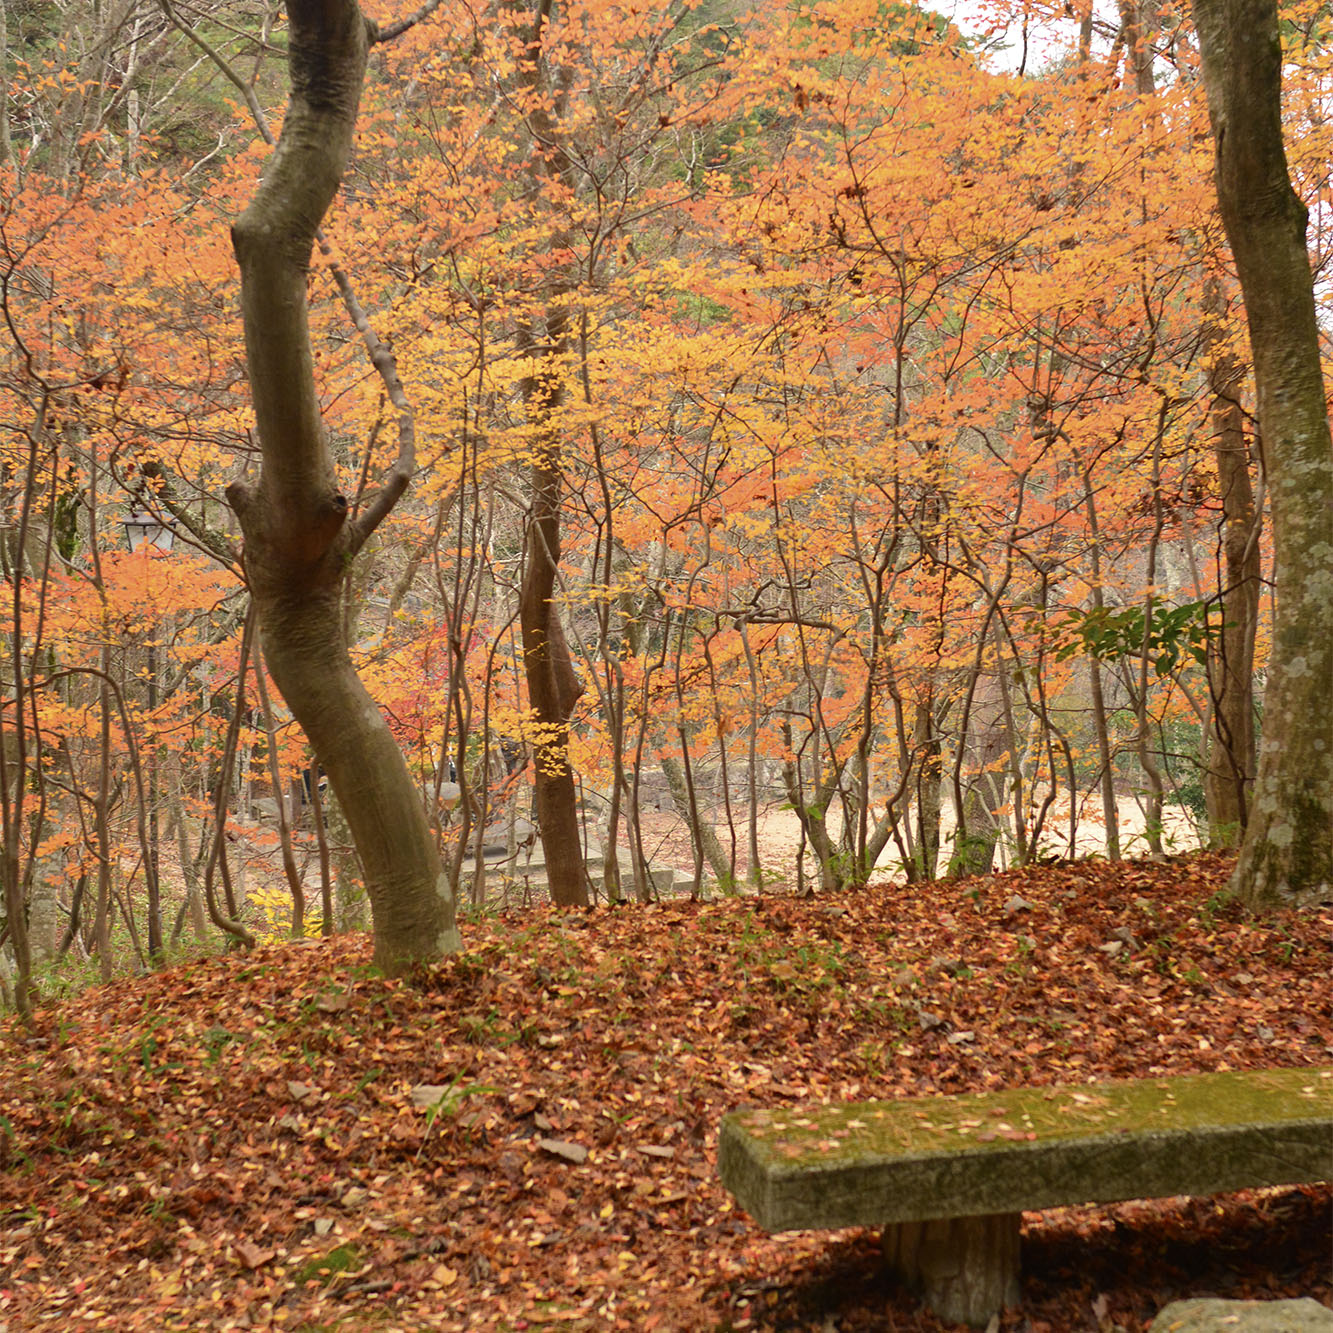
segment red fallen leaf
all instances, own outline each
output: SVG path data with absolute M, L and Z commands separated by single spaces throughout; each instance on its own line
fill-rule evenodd
M 237 1252 L 245 1267 L 254 1270 L 269 1262 L 276 1255 L 276 1250 L 262 1248 L 248 1241 L 241 1241 L 236 1244 Z

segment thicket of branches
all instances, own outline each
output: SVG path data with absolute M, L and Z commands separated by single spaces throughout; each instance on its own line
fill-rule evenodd
M 1040 67 L 1008 72 L 937 17 L 871 3 L 758 8 L 730 0 L 670 7 L 580 0 L 554 6 L 535 45 L 523 6 L 452 5 L 377 51 L 354 158 L 309 277 L 318 384 L 345 491 L 355 511 L 397 451 L 397 417 L 347 309 L 360 307 L 394 355 L 417 422 L 416 482 L 346 577 L 345 633 L 408 758 L 455 882 L 481 897 L 465 855 L 526 805 L 535 773 L 568 762 L 606 895 L 650 896 L 640 811 L 664 792 L 693 832 L 695 883 L 761 881 L 759 814 L 780 802 L 801 819 L 804 875 L 836 888 L 888 866 L 911 880 L 1076 850 L 1088 832 L 1117 859 L 1127 803 L 1143 806 L 1147 851 L 1162 852 L 1167 805 L 1188 808 L 1205 843 L 1233 844 L 1244 821 L 1267 630 L 1263 452 L 1253 428 L 1238 294 L 1213 197 L 1207 116 L 1189 24 L 1167 8 L 1055 35 Z M 102 974 L 164 956 L 187 929 L 248 941 L 258 929 L 331 930 L 360 920 L 354 849 L 253 643 L 226 485 L 256 467 L 228 228 L 247 198 L 283 104 L 284 23 L 266 10 L 131 2 L 118 7 L 9 8 L 0 197 L 0 485 L 4 497 L 2 785 L 6 922 L 22 911 L 35 960 L 92 958 Z M 1290 146 L 1318 283 L 1328 263 L 1333 119 L 1326 10 L 1304 1 L 1288 10 Z M 574 671 L 559 712 L 532 697 L 518 621 L 533 562 L 550 564 L 557 645 Z M 173 527 L 174 549 L 127 551 L 122 521 L 134 509 Z

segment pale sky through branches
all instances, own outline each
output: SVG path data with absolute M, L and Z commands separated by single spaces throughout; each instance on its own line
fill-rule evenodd
M 1038 6 L 998 3 L 993 0 L 944 0 L 940 5 L 931 7 L 952 20 L 966 36 L 982 40 L 987 62 L 996 70 L 1016 71 L 1021 68 L 1028 74 L 1032 74 L 1059 57 L 1076 42 L 1076 27 L 1072 19 L 1056 18 Z

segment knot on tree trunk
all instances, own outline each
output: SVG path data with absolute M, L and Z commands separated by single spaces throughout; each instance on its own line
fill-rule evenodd
M 323 592 L 336 592 L 344 576 L 350 555 L 347 496 L 326 490 L 304 506 L 271 496 L 263 483 L 255 489 L 237 481 L 227 488 L 226 496 L 240 523 L 245 542 L 244 564 L 252 592 L 259 597 L 315 596 Z

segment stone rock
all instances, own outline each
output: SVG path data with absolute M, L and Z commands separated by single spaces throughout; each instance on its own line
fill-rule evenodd
M 1004 1305 L 1018 1305 L 1021 1295 L 1019 1268 L 1019 1213 L 901 1223 L 883 1228 L 882 1243 L 887 1264 L 898 1280 L 923 1296 L 928 1308 L 945 1320 L 986 1328 Z
M 1174 1302 L 1161 1310 L 1150 1326 L 1150 1333 L 1333 1333 L 1333 1311 L 1310 1298 L 1270 1301 L 1244 1301 L 1201 1298 Z

